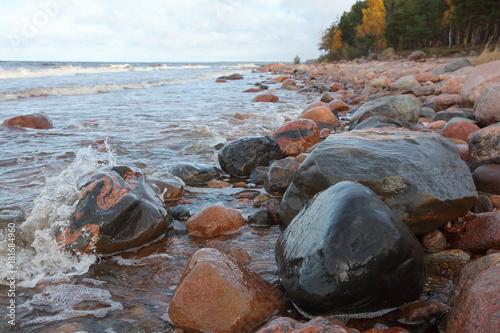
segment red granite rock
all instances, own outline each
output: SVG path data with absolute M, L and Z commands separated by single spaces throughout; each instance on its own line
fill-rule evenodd
M 436 75 L 432 73 L 428 72 L 423 72 L 425 73 L 421 73 L 415 76 L 415 78 L 418 82 L 423 83 L 430 81 L 430 82 L 434 82 L 434 83 L 439 81 L 439 77 Z
M 285 156 L 295 156 L 303 152 L 320 141 L 320 131 L 318 125 L 312 120 L 304 119 L 284 123 L 281 127 L 276 130 L 272 136 L 278 143 L 283 151 L 285 152 L 286 148 L 291 144 L 298 144 L 298 154 L 292 153 L 288 154 L 284 153 Z
M 493 61 L 483 64 L 476 66 L 473 70 L 468 76 L 465 82 L 461 92 L 461 97 L 462 103 L 464 107 L 472 107 L 478 98 L 482 90 L 488 86 L 492 84 L 500 82 L 500 60 Z
M 489 193 L 489 194 L 500 195 L 500 164 L 487 164 L 476 168 L 472 174 L 476 188 L 479 191 Z
M 459 153 L 462 160 L 466 162 L 468 164 L 470 161 L 469 151 L 469 147 L 466 143 L 464 144 L 457 144 L 458 150 L 459 148 Z
M 339 82 L 336 82 L 332 84 L 331 87 L 330 91 L 333 92 L 338 92 L 336 91 L 344 90 L 345 88 L 343 84 Z
M 495 123 L 500 121 L 500 82 L 489 86 L 483 89 L 476 102 L 474 106 L 474 114 L 475 118 L 480 126 L 487 126 Z
M 472 171 L 481 165 L 488 164 L 500 164 L 500 123 L 498 123 L 481 129 L 471 134 L 467 140 L 469 146 L 470 158 L 470 166 Z
M 426 234 L 423 238 L 422 241 L 422 245 L 425 250 L 429 252 L 438 252 L 443 251 L 446 247 L 447 242 L 446 239 L 445 235 L 440 231 L 436 229 L 436 230 Z
M 272 80 L 277 82 L 280 83 L 284 82 L 285 80 L 289 78 L 287 75 L 284 75 L 280 76 L 272 78 Z
M 329 107 L 318 107 L 311 109 L 299 116 L 299 119 L 309 119 L 314 121 L 317 123 L 325 123 L 333 125 L 337 124 L 339 122 L 338 120 L 332 112 Z
M 237 73 L 233 74 L 232 74 L 228 76 L 225 76 L 224 79 L 229 80 L 238 80 L 243 79 L 243 76 Z
M 493 266 L 476 276 L 457 297 L 454 306 L 450 312 L 447 320 L 446 333 L 469 332 L 498 332 L 500 329 L 500 284 L 498 283 L 500 274 L 500 266 Z
M 235 209 L 223 206 L 216 205 L 214 206 L 210 206 L 189 218 L 186 225 L 188 233 L 194 235 L 204 237 L 211 237 L 222 234 L 238 230 L 245 225 L 245 220 L 239 211 Z
M 255 273 L 250 271 L 233 259 L 216 249 L 205 248 L 196 252 L 189 261 L 185 270 L 174 292 L 169 306 L 168 315 L 173 324 L 188 331 L 199 331 L 219 333 L 226 332 L 247 332 L 272 316 L 274 312 L 282 307 L 284 298 L 282 292 Z
M 165 179 L 151 179 L 151 181 L 158 189 L 158 193 L 163 196 L 163 200 L 174 200 L 182 198 L 185 194 L 184 187 L 182 183 L 176 179 L 167 178 Z
M 413 303 L 404 306 L 401 310 L 402 311 L 399 319 L 398 320 L 399 322 L 407 324 L 416 323 L 426 319 L 427 318 L 433 316 L 437 317 L 442 314 L 447 312 L 447 307 L 444 303 L 436 301 L 421 301 Z
M 334 318 L 316 317 L 305 323 L 290 318 L 280 317 L 267 324 L 255 333 L 354 333 L 359 331 L 347 328 L 340 320 Z
M 435 93 L 439 95 L 442 94 L 460 94 L 463 86 L 465 82 L 466 78 L 465 76 L 448 76 L 445 80 L 438 84 L 435 89 Z
M 408 333 L 410 332 L 405 329 L 400 327 L 390 327 L 392 328 L 385 329 L 373 328 L 365 331 L 362 333 Z
M 258 88 L 250 88 L 242 92 L 247 93 L 254 93 L 261 92 L 262 90 Z
M 440 108 L 447 108 L 454 105 L 460 104 L 460 95 L 456 94 L 442 94 L 429 99 L 435 101 Z
M 210 181 L 209 181 L 207 185 L 208 187 L 213 188 L 222 188 L 229 187 L 233 186 L 229 183 L 224 181 L 214 179 Z
M 254 102 L 272 102 L 272 103 L 280 101 L 279 100 L 279 98 L 273 94 L 271 93 L 265 93 L 267 94 L 262 94 L 258 95 L 251 100 Z
M 454 138 L 462 140 L 467 141 L 468 136 L 472 133 L 480 129 L 477 125 L 467 122 L 462 121 L 460 122 L 455 122 L 443 128 L 443 132 L 442 135 L 447 138 Z
M 31 114 L 19 116 L 11 118 L 5 120 L 2 125 L 9 126 L 16 126 L 28 128 L 39 129 L 50 129 L 54 128 L 53 124 L 49 117 L 44 113 L 34 113 L 36 114 Z
M 489 249 L 500 249 L 500 212 L 488 212 L 474 215 L 470 215 L 464 218 L 465 224 L 465 228 L 459 239 L 452 245 L 456 248 L 476 253 L 484 252 Z
M 500 195 L 492 195 L 494 196 L 490 196 L 490 198 L 492 205 L 494 209 L 500 209 Z
M 348 111 L 350 110 L 350 106 L 341 100 L 335 99 L 334 100 L 329 103 L 328 102 L 328 107 L 332 110 L 334 110 L 340 112 L 344 111 Z
M 216 81 L 214 82 L 219 83 L 225 83 L 228 81 L 224 79 L 216 79 Z
M 432 130 L 438 130 L 444 128 L 445 124 L 446 126 L 446 121 L 442 120 L 437 120 L 439 121 L 435 121 L 429 124 L 428 125 L 427 127 Z
M 323 102 L 319 101 L 317 101 L 307 105 L 307 106 L 302 112 L 301 114 L 303 114 L 312 109 L 318 107 L 328 107 L 328 103 Z

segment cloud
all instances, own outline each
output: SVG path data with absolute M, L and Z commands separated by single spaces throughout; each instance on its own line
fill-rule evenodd
M 317 49 L 320 29 L 327 27 L 356 1 L 342 2 L 341 6 L 333 1 L 311 0 L 307 1 L 287 0 L 204 0 L 161 1 L 157 0 L 104 0 L 9 0 L 3 7 L 0 18 L 0 60 L 72 60 L 105 61 L 255 61 L 291 61 L 297 53 L 302 59 L 318 57 L 319 53 Z

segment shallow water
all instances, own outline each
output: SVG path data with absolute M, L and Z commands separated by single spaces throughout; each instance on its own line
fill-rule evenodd
M 171 330 L 166 313 L 170 297 L 191 255 L 212 240 L 194 238 L 186 234 L 184 222 L 176 221 L 168 236 L 135 252 L 106 257 L 88 256 L 75 257 L 59 251 L 53 240 L 53 227 L 67 222 L 73 208 L 78 179 L 103 164 L 122 164 L 139 167 L 151 177 L 162 173 L 168 166 L 180 162 L 188 162 L 218 165 L 215 145 L 227 142 L 226 138 L 264 134 L 276 128 L 287 118 L 294 118 L 308 101 L 308 97 L 285 91 L 278 91 L 281 103 L 252 103 L 254 95 L 242 92 L 263 79 L 258 73 L 252 73 L 253 64 L 164 64 L 26 63 L 0 62 L 0 120 L 24 114 L 44 112 L 52 119 L 55 128 L 51 130 L 37 130 L 0 126 L 0 246 L 1 304 L 8 304 L 7 269 L 8 223 L 16 224 L 16 327 L 1 325 L 0 331 L 43 332 L 65 325 L 63 331 L 115 332 L 126 331 L 161 332 Z M 279 227 L 259 229 L 247 226 L 236 233 L 216 238 L 240 246 L 249 252 L 252 262 L 247 266 L 276 285 L 277 279 L 273 250 L 275 240 L 280 233 Z M 209 205 L 221 203 L 239 209 L 245 217 L 256 211 L 249 202 L 238 202 L 240 191 L 259 193 L 260 189 L 205 189 L 189 188 L 185 198 L 192 202 L 186 206 L 192 214 Z M 217 77 L 238 72 L 244 74 L 244 80 L 215 83 Z M 107 152 L 96 149 L 101 141 L 106 141 Z

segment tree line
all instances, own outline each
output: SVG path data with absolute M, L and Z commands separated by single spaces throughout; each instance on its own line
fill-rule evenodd
M 410 50 L 435 47 L 477 46 L 485 44 L 489 41 L 498 42 L 500 33 L 500 0 L 366 0 L 357 2 L 328 28 L 321 32 L 321 39 L 319 45 L 319 49 L 325 52 L 322 60 L 352 59 L 368 55 L 371 52 L 380 52 L 389 46 L 397 50 Z

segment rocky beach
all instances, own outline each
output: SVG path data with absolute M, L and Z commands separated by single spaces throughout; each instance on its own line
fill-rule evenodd
M 275 105 L 293 105 L 299 112 L 283 114 L 283 122 L 247 136 L 241 131 L 210 144 L 215 157 L 207 163 L 181 161 L 159 171 L 146 163 L 117 163 L 113 156 L 113 142 L 91 140 L 88 154 L 98 154 L 89 172 L 79 178 L 70 191 L 59 194 L 67 210 L 62 218 L 53 218 L 55 210 L 30 207 L 32 218 L 6 209 L 2 216 L 2 227 L 15 223 L 18 230 L 18 247 L 36 247 L 37 242 L 47 242 L 79 264 L 88 261 L 87 270 L 53 280 L 31 276 L 19 289 L 18 310 L 19 332 L 66 332 L 120 330 L 147 332 L 348 332 L 498 332 L 500 323 L 500 60 L 474 65 L 477 57 L 429 58 L 417 53 L 405 59 L 384 53 L 378 59 L 320 64 L 265 64 L 252 69 L 251 73 L 237 73 L 210 79 L 222 90 L 243 81 L 241 104 L 250 104 L 264 113 L 276 112 Z M 1 120 L 3 131 L 20 135 L 31 129 L 41 132 L 55 129 L 49 112 L 20 115 Z M 238 110 L 236 103 L 224 116 L 228 123 L 249 121 L 257 116 Z M 83 164 L 90 155 L 77 156 Z

